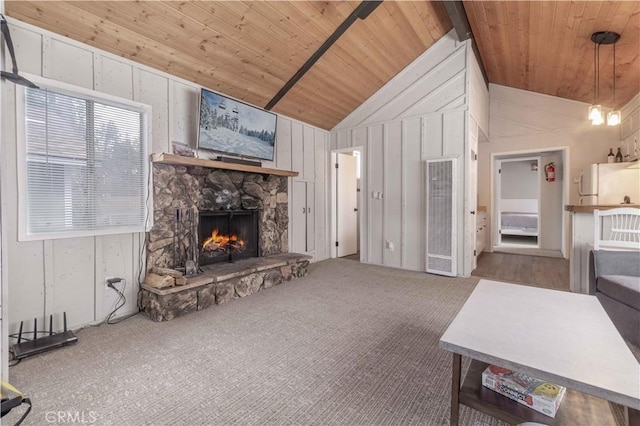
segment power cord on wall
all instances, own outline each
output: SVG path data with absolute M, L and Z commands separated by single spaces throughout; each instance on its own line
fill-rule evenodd
M 113 290 L 118 294 L 119 298 L 113 311 L 108 316 L 104 322 L 108 324 L 116 324 L 122 321 L 138 314 L 140 312 L 137 312 L 127 315 L 116 320 L 112 319 L 115 317 L 117 311 L 123 307 L 126 303 L 126 299 L 124 292 L 126 288 L 127 282 L 125 279 L 119 278 L 111 278 L 107 280 L 107 286 Z M 149 233 L 144 232 L 144 238 L 140 246 L 140 250 L 138 262 L 138 290 L 143 277 L 142 277 L 145 261 L 144 256 Z M 151 194 L 152 170 L 150 168 L 148 175 L 148 186 L 145 204 L 148 205 Z M 145 220 L 145 231 L 149 223 L 151 210 L 151 209 L 147 208 Z M 124 283 L 121 290 L 114 285 L 120 282 Z
M 124 291 L 126 288 L 127 283 L 125 279 L 117 278 L 112 278 L 107 280 L 107 286 L 115 291 L 119 296 L 119 298 L 113 311 L 110 313 L 105 321 L 108 324 L 116 324 L 129 317 L 128 316 L 121 318 L 116 321 L 113 320 L 117 311 L 123 307 L 126 303 L 126 298 L 124 294 Z M 114 285 L 119 282 L 123 282 L 122 290 L 119 289 Z
M 107 280 L 107 286 L 112 289 L 118 294 L 119 298 L 113 311 L 108 316 L 104 322 L 108 324 L 116 324 L 122 321 L 138 314 L 138 312 L 122 317 L 117 320 L 113 320 L 117 311 L 123 307 L 126 303 L 126 298 L 124 294 L 127 283 L 125 279 L 117 278 L 112 278 Z M 148 239 L 148 232 L 145 231 L 149 224 L 152 208 L 147 208 L 144 224 L 145 228 L 144 237 L 140 249 L 138 261 L 138 291 L 143 278 L 143 274 L 145 262 L 144 255 L 146 251 L 146 246 Z M 147 193 L 145 203 L 148 206 L 151 195 L 151 190 L 153 170 L 151 166 L 147 178 Z M 115 284 L 121 282 L 123 282 L 122 290 L 118 289 Z

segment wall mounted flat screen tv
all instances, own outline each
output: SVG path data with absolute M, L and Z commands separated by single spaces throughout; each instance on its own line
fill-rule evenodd
M 272 161 L 274 154 L 277 115 L 273 113 L 260 109 L 202 88 L 201 92 L 198 140 L 198 148 L 236 156 L 254 158 Z

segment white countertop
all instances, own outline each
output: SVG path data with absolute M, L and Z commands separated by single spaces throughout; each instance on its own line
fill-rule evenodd
M 566 205 L 565 210 L 570 212 L 577 213 L 588 213 L 593 214 L 593 210 L 609 210 L 617 208 L 640 208 L 640 204 L 617 204 L 613 205 Z
M 517 371 L 636 409 L 640 409 L 640 366 L 595 296 L 577 294 L 485 280 L 481 280 L 440 340 L 440 346 L 449 351 Z

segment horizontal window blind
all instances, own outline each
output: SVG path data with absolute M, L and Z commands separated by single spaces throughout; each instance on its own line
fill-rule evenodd
M 27 232 L 29 236 L 67 233 L 91 235 L 107 230 L 121 232 L 123 228 L 144 231 L 146 193 L 144 119 L 144 112 L 126 105 L 117 106 L 50 90 L 25 88 L 25 149 L 27 204 Z

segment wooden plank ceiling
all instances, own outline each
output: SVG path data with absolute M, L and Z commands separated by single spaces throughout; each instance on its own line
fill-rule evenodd
M 591 34 L 598 31 L 613 31 L 622 35 L 616 46 L 616 101 L 613 100 L 613 50 L 611 45 L 602 45 L 600 49 L 600 103 L 608 107 L 620 108 L 640 92 L 640 2 L 636 1 L 499 1 L 474 1 L 464 0 L 464 6 L 490 82 L 589 103 L 594 103 L 594 44 L 590 39 Z
M 48 1 L 6 1 L 5 6 L 7 15 L 177 76 L 263 108 L 271 99 L 361 2 L 280 1 Z M 365 20 L 357 20 L 296 85 L 273 107 L 274 111 L 326 129 L 333 127 L 451 29 L 451 23 L 442 4 L 436 1 L 398 2 L 385 1 Z
M 271 99 L 360 3 L 347 1 L 293 1 L 6 1 L 6 12 L 10 16 L 186 79 L 263 108 Z M 622 106 L 640 91 L 640 1 L 473 1 L 465 0 L 464 5 L 490 82 L 590 103 L 594 101 L 593 80 L 594 74 L 592 32 L 606 30 L 618 32 L 622 36 L 616 47 L 616 107 Z M 272 110 L 326 129 L 333 127 L 452 28 L 441 1 L 395 1 L 386 0 L 365 20 L 357 20 Z M 600 103 L 614 107 L 612 91 L 612 47 L 601 47 Z

